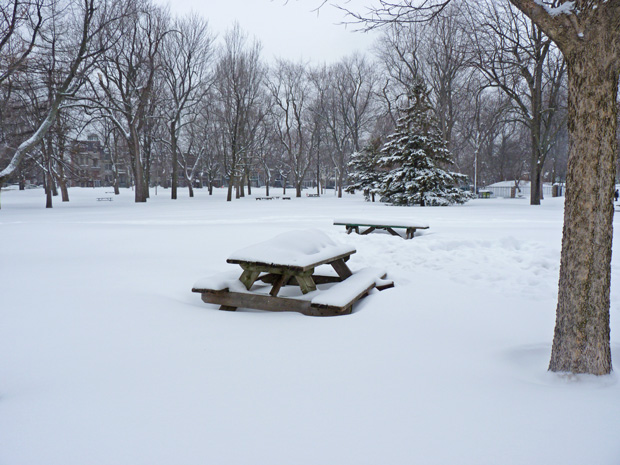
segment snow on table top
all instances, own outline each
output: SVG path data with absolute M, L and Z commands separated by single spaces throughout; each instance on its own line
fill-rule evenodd
M 323 232 L 315 229 L 293 231 L 281 234 L 269 240 L 245 248 L 232 253 L 227 260 L 234 263 L 238 261 L 262 263 L 272 266 L 281 266 L 307 268 L 328 261 L 332 258 L 339 256 L 355 253 L 356 248 L 346 245 L 338 245 Z
M 363 218 L 338 218 L 334 220 L 334 224 L 360 225 L 367 226 L 382 226 L 395 227 L 428 228 L 429 224 L 422 221 L 417 221 L 402 219 L 385 219 L 377 218 L 373 219 Z

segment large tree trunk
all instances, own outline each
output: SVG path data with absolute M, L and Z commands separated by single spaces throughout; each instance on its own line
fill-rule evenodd
M 549 370 L 557 372 L 587 373 L 599 375 L 611 372 L 610 329 L 609 324 L 613 199 L 615 176 L 617 113 L 616 104 L 619 74 L 614 65 L 613 52 L 603 43 L 594 42 L 588 50 L 581 50 L 567 57 L 569 93 L 568 112 L 568 126 L 570 137 L 559 288 L 555 333 Z

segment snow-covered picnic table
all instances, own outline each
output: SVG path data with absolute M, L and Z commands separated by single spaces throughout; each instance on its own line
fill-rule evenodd
M 297 311 L 308 315 L 325 316 L 351 313 L 353 304 L 375 287 L 381 290 L 393 286 L 393 282 L 384 280 L 386 272 L 373 268 L 367 268 L 353 273 L 346 263 L 356 250 L 350 246 L 337 244 L 324 233 L 318 230 L 305 230 L 285 233 L 267 241 L 244 248 L 230 255 L 226 262 L 240 265 L 243 273 L 226 273 L 204 278 L 194 284 L 192 291 L 202 293 L 202 300 L 208 303 L 220 304 L 222 310 L 235 310 L 240 307 L 277 311 Z M 314 269 L 321 266 L 331 268 L 331 273 L 317 274 Z
M 401 235 L 393 229 L 406 229 L 405 239 L 413 239 L 416 229 L 428 229 L 429 225 L 423 222 L 417 221 L 386 219 L 373 219 L 351 218 L 340 218 L 334 220 L 334 225 L 344 225 L 347 230 L 347 235 L 354 231 L 358 234 L 366 235 L 378 229 L 386 230 L 392 235 L 401 237 Z M 365 227 L 369 228 L 360 233 L 360 227 Z

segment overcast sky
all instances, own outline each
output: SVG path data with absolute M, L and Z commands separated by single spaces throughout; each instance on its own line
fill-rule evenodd
M 181 14 L 196 12 L 208 18 L 211 29 L 221 35 L 236 21 L 246 31 L 260 40 L 263 46 L 264 57 L 269 60 L 275 57 L 306 60 L 314 63 L 333 62 L 356 51 L 365 52 L 369 50 L 376 37 L 376 33 L 368 34 L 353 32 L 354 26 L 337 25 L 345 18 L 344 13 L 328 5 L 323 6 L 318 14 L 311 10 L 320 4 L 321 0 L 289 0 L 287 4 L 282 0 L 157 0 L 158 4 L 169 5 L 171 12 Z M 360 8 L 370 2 L 363 0 L 351 0 L 346 6 Z

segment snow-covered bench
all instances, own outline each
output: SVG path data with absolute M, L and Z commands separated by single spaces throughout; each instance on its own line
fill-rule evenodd
M 416 229 L 428 229 L 429 225 L 423 222 L 402 220 L 374 220 L 354 218 L 349 218 L 345 219 L 335 219 L 333 223 L 335 225 L 345 225 L 348 234 L 354 231 L 358 234 L 366 235 L 378 229 L 386 230 L 388 232 L 392 235 L 402 237 L 398 232 L 394 231 L 394 229 L 406 229 L 405 239 L 411 239 L 414 237 Z M 360 233 L 360 227 L 365 227 L 369 228 Z
M 355 249 L 348 246 L 337 245 L 321 231 L 297 231 L 280 235 L 273 239 L 239 251 L 231 255 L 227 261 L 241 266 L 243 270 L 240 278 L 238 272 L 220 274 L 198 280 L 191 291 L 201 293 L 203 302 L 219 304 L 223 310 L 235 310 L 240 307 L 276 311 L 296 311 L 307 315 L 320 316 L 341 315 L 351 313 L 352 305 L 375 288 L 382 290 L 393 286 L 393 282 L 384 280 L 386 272 L 375 268 L 366 268 L 353 273 L 345 263 Z M 334 272 L 326 274 L 315 274 L 315 267 L 330 265 Z

